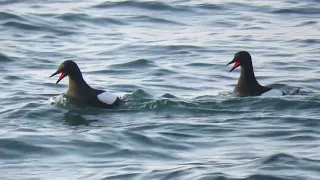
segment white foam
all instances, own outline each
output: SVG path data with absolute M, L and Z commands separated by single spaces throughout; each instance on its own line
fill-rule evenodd
M 117 100 L 117 96 L 108 92 L 104 92 L 100 94 L 98 95 L 97 96 L 97 97 L 101 102 L 111 105 Z
M 261 95 L 261 96 L 266 97 L 267 97 L 282 96 L 283 94 L 283 92 L 279 90 L 275 89 L 272 89 L 262 94 Z

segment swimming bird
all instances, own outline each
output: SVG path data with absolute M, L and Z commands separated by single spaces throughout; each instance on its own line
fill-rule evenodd
M 231 72 L 239 66 L 241 66 L 241 74 L 237 84 L 234 90 L 234 93 L 236 93 L 240 96 L 260 96 L 258 95 L 265 96 L 281 96 L 285 94 L 282 91 L 265 86 L 262 86 L 258 83 L 254 74 L 251 56 L 248 52 L 244 51 L 238 51 L 234 56 L 233 60 L 226 65 L 228 65 L 234 63 L 233 67 L 232 68 L 229 72 Z
M 57 85 L 64 77 L 68 76 L 69 78 L 69 82 L 68 89 L 66 94 L 79 101 L 92 106 L 104 108 L 113 108 L 117 107 L 120 103 L 120 98 L 108 92 L 102 90 L 98 90 L 90 87 L 85 81 L 82 76 L 82 74 L 78 66 L 74 61 L 68 60 L 60 64 L 57 71 L 50 76 L 51 77 L 60 74 L 60 76 L 56 83 Z

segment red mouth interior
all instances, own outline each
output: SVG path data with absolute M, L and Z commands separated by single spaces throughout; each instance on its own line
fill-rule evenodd
M 240 64 L 240 62 L 235 62 L 235 64 L 234 64 L 232 69 L 233 69 L 237 68 Z
M 60 76 L 58 80 L 59 81 L 65 77 L 66 73 L 65 72 L 61 72 Z

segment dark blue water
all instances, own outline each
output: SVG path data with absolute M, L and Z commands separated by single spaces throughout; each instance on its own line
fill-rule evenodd
M 1 0 L 0 5 L 0 155 L 0 179 L 119 179 L 246 180 L 318 180 L 320 176 L 320 95 L 320 0 L 254 1 L 211 1 L 207 0 L 137 1 L 79 1 Z M 64 60 L 73 60 L 79 65 L 88 84 L 95 88 L 107 90 L 122 97 L 126 101 L 120 108 L 113 110 L 96 109 L 74 103 L 62 94 L 67 90 L 67 78 L 55 85 L 57 78 L 48 78 Z M 240 73 L 238 69 L 231 73 L 225 65 L 232 60 L 234 53 L 243 49 L 251 53 L 256 75 L 260 83 L 282 90 L 289 95 L 281 97 L 235 97 L 232 92 Z

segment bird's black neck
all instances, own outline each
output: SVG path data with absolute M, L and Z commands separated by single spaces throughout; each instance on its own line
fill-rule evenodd
M 82 76 L 76 77 L 78 78 L 70 77 L 69 75 L 69 86 L 73 86 L 84 87 L 89 87 L 89 86 L 85 81 Z
M 253 84 L 258 84 L 258 83 L 255 76 L 253 69 L 253 67 L 251 66 L 247 66 L 249 67 L 242 66 L 241 68 L 241 72 L 240 76 L 239 81 L 244 82 L 244 83 L 252 85 Z
M 251 93 L 252 90 L 261 88 L 261 85 L 257 82 L 253 69 L 252 65 L 248 65 L 246 66 L 241 66 L 241 74 L 236 87 L 235 86 L 235 91 L 240 92 L 242 93 L 240 94 L 247 93 L 251 94 L 252 92 Z
M 86 83 L 81 74 L 76 76 L 70 76 L 69 74 L 69 84 L 67 92 L 68 95 L 75 97 L 83 97 L 87 95 L 86 93 L 90 92 L 92 88 Z

